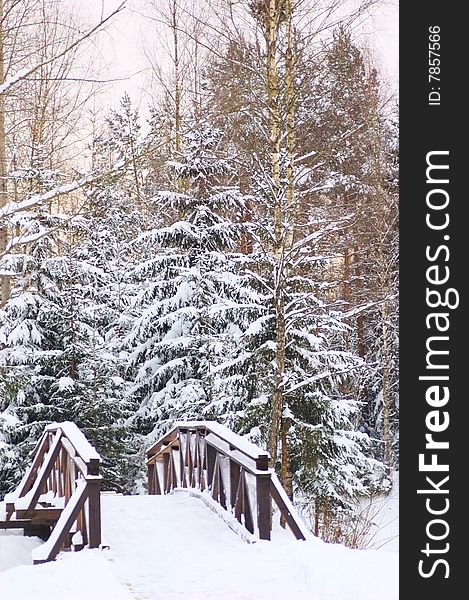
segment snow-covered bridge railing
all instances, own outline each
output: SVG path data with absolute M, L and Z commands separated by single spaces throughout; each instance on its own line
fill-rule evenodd
M 23 528 L 32 532 L 42 533 L 47 539 L 45 543 L 33 551 L 33 560 L 35 564 L 53 560 L 62 548 L 79 550 L 86 545 L 94 549 L 101 544 L 100 477 L 99 470 L 101 460 L 99 455 L 74 423 L 66 422 L 52 424 L 46 427 L 32 454 L 31 464 L 17 489 L 5 497 L 5 520 L 0 522 L 0 528 Z
M 178 488 L 195 488 L 207 493 L 225 509 L 233 513 L 236 518 L 249 532 L 258 535 L 260 539 L 270 540 L 272 527 L 271 508 L 272 500 L 276 503 L 287 524 L 297 539 L 306 539 L 309 535 L 308 531 L 281 485 L 273 469 L 269 468 L 269 453 L 236 434 L 226 427 L 215 422 L 201 421 L 199 422 L 179 423 L 147 450 L 148 486 L 148 494 L 166 494 Z

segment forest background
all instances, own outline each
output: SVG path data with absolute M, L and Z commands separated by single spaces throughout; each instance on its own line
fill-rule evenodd
M 286 489 L 310 521 L 312 530 L 325 539 L 355 543 L 357 500 L 390 488 L 392 471 L 398 469 L 398 181 L 397 102 L 378 67 L 372 47 L 363 44 L 363 25 L 387 5 L 373 0 L 346 3 L 335 0 L 142 0 L 110 8 L 98 1 L 89 14 L 59 0 L 0 0 L 0 498 L 19 481 L 29 454 L 45 425 L 53 421 L 74 420 L 104 457 L 104 488 L 130 494 L 145 490 L 144 450 L 177 420 L 215 419 L 268 449 Z M 115 22 L 138 17 L 143 22 L 140 61 L 131 77 L 115 77 L 103 60 L 103 47 L 119 44 Z M 125 92 L 115 104 L 116 86 L 127 85 L 135 97 Z M 132 78 L 140 76 L 145 93 L 136 93 Z

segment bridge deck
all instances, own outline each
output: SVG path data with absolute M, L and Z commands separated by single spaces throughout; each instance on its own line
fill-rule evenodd
M 294 540 L 289 532 L 284 535 L 274 528 L 272 542 L 265 541 L 249 544 L 243 541 L 200 500 L 180 493 L 169 496 L 137 496 L 125 497 L 102 494 L 104 542 L 112 545 L 108 551 L 91 550 L 61 553 L 56 561 L 36 566 L 22 566 L 0 573 L 0 596 L 14 600 L 267 600 L 375 600 L 397 600 L 398 554 L 375 551 L 356 551 L 314 540 L 305 542 Z M 0 563 L 3 548 L 0 535 Z
M 277 600 L 285 600 L 285 581 L 292 581 L 292 599 L 312 598 L 310 585 L 305 585 L 305 577 L 298 583 L 298 574 L 301 568 L 294 556 L 280 555 L 277 548 L 266 541 L 248 545 L 200 500 L 182 492 L 169 496 L 143 496 L 123 497 L 102 495 L 104 543 L 109 543 L 111 548 L 109 552 L 120 578 L 139 600 L 156 599 L 172 600 L 184 598 L 198 600 L 225 599 L 229 600 L 254 599 L 267 597 Z M 288 539 L 286 549 L 299 545 L 289 533 L 285 533 Z
M 200 500 L 182 492 L 169 496 L 137 496 L 127 497 L 103 495 L 103 538 L 111 547 L 107 553 L 120 579 L 137 600 L 287 600 L 291 599 L 300 600 L 376 600 L 376 590 L 383 586 L 379 582 L 383 579 L 392 584 L 379 596 L 384 600 L 397 597 L 397 590 L 392 588 L 393 576 L 397 587 L 397 574 L 393 571 L 398 559 L 386 553 L 363 553 L 324 543 L 319 540 L 304 542 L 295 540 L 290 533 L 274 527 L 272 542 L 262 541 L 252 544 L 246 543 Z M 344 573 L 343 562 L 350 565 L 350 572 Z

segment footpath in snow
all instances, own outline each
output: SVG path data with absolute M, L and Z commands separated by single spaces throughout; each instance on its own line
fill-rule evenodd
M 199 499 L 183 492 L 167 496 L 135 496 L 103 495 L 103 542 L 110 545 L 110 550 L 87 550 L 77 553 L 63 553 L 56 562 L 43 565 L 15 567 L 0 573 L 0 596 L 2 600 L 226 600 L 377 600 L 396 600 L 398 596 L 398 553 L 372 550 L 351 550 L 339 545 L 326 544 L 319 540 L 297 541 L 285 532 L 274 537 L 272 542 L 262 541 L 248 545 Z

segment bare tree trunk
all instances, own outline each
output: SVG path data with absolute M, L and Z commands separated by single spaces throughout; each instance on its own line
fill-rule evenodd
M 287 157 L 286 178 L 287 182 L 286 195 L 286 210 L 291 217 L 287 220 L 288 228 L 285 233 L 284 255 L 292 250 L 294 238 L 294 231 L 293 224 L 297 218 L 298 205 L 296 198 L 295 172 L 294 168 L 296 139 L 295 134 L 295 117 L 296 113 L 294 77 L 293 40 L 293 17 L 291 0 L 285 0 L 286 38 L 286 56 L 285 60 L 286 76 L 286 107 L 287 117 L 286 121 L 287 133 L 286 141 Z M 288 435 L 289 419 L 282 413 L 281 422 L 281 439 L 282 443 L 281 458 L 281 472 L 282 482 L 288 496 L 293 500 L 292 476 L 290 466 L 289 443 Z M 283 370 L 285 370 L 285 352 L 286 344 L 285 315 L 283 315 L 282 322 L 282 347 L 281 345 Z M 283 276 L 281 280 L 283 286 L 289 275 L 288 260 L 285 260 Z M 281 520 L 282 524 L 285 528 L 285 523 Z M 285 401 L 282 397 L 282 406 Z
M 392 449 L 391 422 L 391 364 L 388 321 L 389 316 L 387 295 L 388 293 L 387 278 L 385 275 L 386 266 L 385 259 L 382 247 L 380 245 L 379 254 L 379 263 L 381 268 L 380 279 L 381 294 L 382 300 L 380 310 L 382 341 L 382 382 L 383 404 L 383 431 L 384 453 L 384 465 L 389 476 L 392 466 Z
M 270 126 L 270 147 L 272 180 L 271 185 L 271 191 L 273 202 L 274 230 L 275 284 L 276 342 L 276 348 L 274 386 L 268 446 L 274 465 L 277 459 L 279 435 L 281 430 L 281 419 L 283 408 L 283 383 L 285 367 L 285 322 L 283 292 L 283 220 L 280 171 L 280 137 L 281 133 L 280 122 L 280 96 L 278 66 L 278 42 L 279 16 L 277 0 L 270 0 L 266 22 L 267 64 L 266 81 Z
M 181 110 L 182 98 L 179 47 L 177 5 L 174 1 L 171 7 L 171 26 L 173 39 L 174 57 L 174 80 L 175 130 L 175 151 L 177 156 L 179 157 L 182 147 L 182 136 L 181 138 L 182 121 Z M 177 188 L 179 193 L 182 193 L 183 189 L 183 181 L 181 177 L 177 177 Z
M 363 293 L 363 281 L 361 260 L 363 256 L 363 252 L 360 252 L 360 248 L 357 244 L 354 249 L 353 256 L 353 260 L 355 264 L 354 272 L 356 291 L 354 301 L 357 304 L 364 302 Z M 366 353 L 364 317 L 363 313 L 358 313 L 356 320 L 357 346 L 357 353 L 360 358 L 365 358 Z
M 6 205 L 7 201 L 7 185 L 6 142 L 5 119 L 5 94 L 0 93 L 0 209 Z M 4 11 L 3 0 L 0 0 L 0 86 L 4 83 L 5 73 L 4 40 L 4 29 L 3 25 Z M 8 301 L 10 294 L 10 279 L 6 276 L 0 276 L 0 306 L 2 306 Z M 4 254 L 6 250 L 8 241 L 8 229 L 5 223 L 0 223 L 0 257 Z

